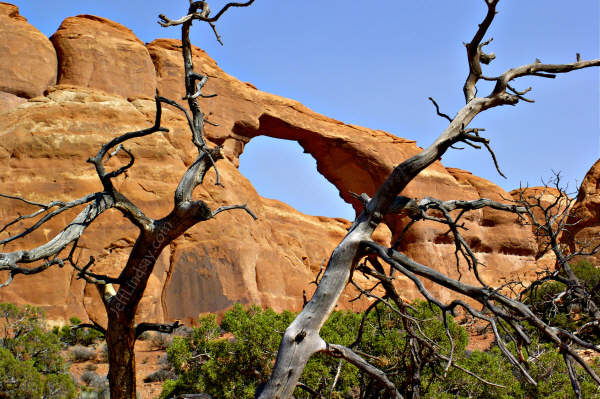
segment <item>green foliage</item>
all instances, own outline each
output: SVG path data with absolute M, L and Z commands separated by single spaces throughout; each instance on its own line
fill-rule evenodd
M 561 399 L 574 396 L 562 356 L 549 344 L 534 342 L 528 357 L 528 370 L 539 385 L 531 385 L 515 370 L 496 347 L 488 351 L 466 351 L 468 337 L 465 330 L 449 316 L 446 321 L 452 341 L 451 346 L 440 310 L 424 302 L 416 301 L 407 311 L 410 317 L 418 321 L 418 335 L 429 337 L 429 342 L 444 356 L 453 356 L 454 363 L 496 385 L 487 384 L 456 368 L 445 369 L 446 363 L 435 357 L 427 346 L 419 346 L 420 365 L 411 364 L 409 342 L 405 324 L 397 311 L 381 305 L 368 314 L 363 325 L 362 340 L 352 348 L 360 353 L 369 353 L 368 362 L 385 371 L 403 395 L 410 398 L 410 383 L 416 367 L 419 367 L 421 396 L 430 399 L 468 398 L 479 399 Z M 216 399 L 228 398 L 245 399 L 253 398 L 256 387 L 266 381 L 272 370 L 281 336 L 295 315 L 289 312 L 277 313 L 255 307 L 246 309 L 237 304 L 233 309 L 227 312 L 219 326 L 214 315 L 203 316 L 189 337 L 175 337 L 167 351 L 169 364 L 178 379 L 165 381 L 160 398 L 167 399 L 183 393 L 207 393 Z M 337 399 L 348 398 L 381 399 L 388 397 L 371 379 L 349 364 L 318 353 L 310 359 L 299 381 L 324 397 Z M 335 311 L 321 330 L 321 336 L 328 342 L 351 347 L 357 336 L 363 315 L 345 311 Z M 584 398 L 600 398 L 600 392 L 592 380 L 580 367 L 576 367 Z M 309 392 L 297 387 L 293 397 L 306 399 L 315 397 Z M 509 345 L 509 350 L 516 354 L 515 345 Z M 331 385 L 338 375 L 333 391 Z
M 263 311 L 257 307 L 244 308 L 237 304 L 233 309 L 227 312 L 219 326 L 214 315 L 202 317 L 189 338 L 175 337 L 167 352 L 170 365 L 179 378 L 165 382 L 161 398 L 168 398 L 184 393 L 208 393 L 216 399 L 237 398 L 253 398 L 257 385 L 266 381 L 272 369 L 282 333 L 296 315 L 289 312 L 278 314 L 269 309 Z M 371 354 L 373 364 L 384 369 L 389 369 L 403 364 L 406 353 L 406 335 L 399 315 L 385 306 L 381 306 L 369 314 L 364 324 L 362 340 L 354 349 Z M 370 379 L 362 375 L 354 366 L 343 361 L 334 389 L 330 394 L 340 360 L 318 354 L 309 360 L 300 382 L 329 397 L 336 398 L 355 397 L 359 389 L 376 391 Z M 328 342 L 350 346 L 356 338 L 363 315 L 345 311 L 335 311 L 322 329 L 321 336 Z M 450 345 L 439 309 L 435 309 L 422 302 L 414 303 L 414 310 L 409 310 L 412 316 L 424 320 L 421 324 L 422 332 L 429 335 L 442 351 L 450 354 Z M 448 316 L 448 324 L 456 352 L 463 351 L 467 343 L 467 334 Z M 399 366 L 392 377 L 399 387 L 408 379 L 409 370 Z M 310 393 L 298 388 L 295 393 L 296 398 L 312 398 Z M 430 369 L 440 371 L 441 365 L 432 363 Z
M 530 306 L 532 310 L 548 324 L 568 330 L 574 331 L 592 320 L 591 317 L 581 310 L 581 305 L 577 301 L 567 295 L 558 296 L 566 290 L 566 285 L 560 282 L 554 281 L 548 281 L 536 287 L 535 287 L 525 299 L 524 302 Z M 600 268 L 598 268 L 586 260 L 582 260 L 572 266 L 573 271 L 584 286 L 587 292 L 591 293 L 591 299 L 600 306 Z M 589 329 L 580 334 L 581 337 L 595 343 L 600 343 L 600 338 L 597 333 L 597 330 Z
M 564 361 L 562 357 L 552 345 L 533 343 L 535 351 L 530 354 L 528 361 L 528 370 L 533 379 L 539 382 L 537 386 L 527 383 L 522 375 L 514 370 L 497 347 L 485 352 L 475 351 L 457 359 L 457 363 L 488 381 L 506 387 L 504 388 L 485 384 L 471 376 L 458 370 L 451 371 L 446 378 L 437 380 L 430 388 L 428 394 L 424 397 L 437 399 L 456 398 L 495 399 L 560 399 L 573 397 L 573 392 Z M 600 393 L 597 386 L 588 374 L 577 366 L 577 374 L 584 398 L 600 398 Z M 514 346 L 510 349 L 514 352 Z
M 353 343 L 357 335 L 362 316 L 348 311 L 335 311 L 321 329 L 321 335 L 326 342 L 334 343 L 349 346 Z M 339 365 L 339 360 L 322 354 L 317 354 L 309 360 L 301 378 L 301 382 L 319 392 L 328 393 L 333 382 Z M 359 374 L 356 367 L 343 361 L 338 378 L 335 389 L 331 396 L 333 398 L 340 398 L 345 394 L 350 394 L 354 387 L 359 385 Z M 312 398 L 311 394 L 299 388 L 295 391 L 295 397 L 300 398 Z
M 189 338 L 175 337 L 167 352 L 169 362 L 180 377 L 175 381 L 168 381 L 163 387 L 161 398 L 168 398 L 182 393 L 205 392 L 216 398 L 252 398 L 257 385 L 267 379 L 270 374 L 282 332 L 293 319 L 293 314 L 289 312 L 278 314 L 271 310 L 262 310 L 258 307 L 251 307 L 246 310 L 239 304 L 225 314 L 220 327 L 216 322 L 215 315 L 210 315 L 200 318 L 199 327 L 194 329 Z
M 80 324 L 81 324 L 81 320 L 76 317 L 72 317 L 69 321 L 69 324 L 62 327 L 55 326 L 52 331 L 56 335 L 58 336 L 61 342 L 68 346 L 80 345 L 87 346 L 91 345 L 104 338 L 102 334 L 96 330 L 89 328 L 74 328 Z
M 539 346 L 535 355 L 536 358 L 531 357 L 531 366 L 530 371 L 532 376 L 538 383 L 537 387 L 530 384 L 523 384 L 526 393 L 523 398 L 529 397 L 538 399 L 549 398 L 565 398 L 574 396 L 568 376 L 568 372 L 562 356 L 558 352 L 551 344 L 544 344 Z M 600 393 L 598 387 L 593 381 L 589 375 L 583 371 L 580 367 L 576 367 L 577 374 L 584 398 L 600 398 Z M 597 373 L 598 368 L 594 367 Z
M 66 371 L 66 367 L 60 353 L 61 345 L 56 335 L 45 331 L 45 317 L 42 310 L 28 305 L 22 308 L 10 304 L 2 303 L 0 307 L 0 392 L 4 393 L 11 398 L 55 398 L 59 399 L 75 397 L 76 390 L 75 385 Z
M 32 361 L 18 361 L 10 351 L 4 348 L 0 348 L 0 391 L 8 398 L 41 398 L 43 391 L 43 384 L 41 374 L 35 368 Z
M 443 378 L 445 363 L 433 356 L 432 349 L 425 346 L 414 343 L 418 348 L 421 364 L 414 364 L 410 359 L 410 353 L 409 340 L 401 316 L 396 312 L 386 307 L 378 307 L 379 312 L 371 314 L 371 331 L 366 334 L 360 347 L 361 351 L 366 353 L 375 354 L 378 359 L 371 363 L 383 370 L 394 370 L 390 375 L 391 380 L 403 395 L 410 397 L 410 384 L 413 380 L 415 371 L 420 371 L 422 391 L 427 392 L 432 391 L 431 385 Z M 466 331 L 456 323 L 451 316 L 447 315 L 446 321 L 452 341 L 448 337 L 442 314 L 440 309 L 423 301 L 415 301 L 407 311 L 408 315 L 415 320 L 419 320 L 419 328 L 414 331 L 419 337 L 428 337 L 428 342 L 433 345 L 439 353 L 447 357 L 451 355 L 455 358 L 464 351 L 468 342 L 468 337 Z M 366 397 L 371 398 L 386 397 L 383 393 L 371 393 L 375 388 L 371 382 L 366 382 L 364 388 L 368 393 Z
M 77 390 L 75 385 L 70 375 L 66 373 L 59 374 L 50 374 L 46 376 L 45 381 L 44 390 L 46 398 L 66 399 L 75 398 Z

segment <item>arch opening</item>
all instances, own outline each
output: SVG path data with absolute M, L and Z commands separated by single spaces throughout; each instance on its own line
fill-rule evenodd
M 264 197 L 281 201 L 301 212 L 309 215 L 335 217 L 353 220 L 355 216 L 354 208 L 340 197 L 338 189 L 318 172 L 315 159 L 310 155 L 304 152 L 302 147 L 295 141 L 273 138 L 265 136 L 258 136 L 253 138 L 245 146 L 239 161 L 239 171 L 249 180 L 260 195 Z

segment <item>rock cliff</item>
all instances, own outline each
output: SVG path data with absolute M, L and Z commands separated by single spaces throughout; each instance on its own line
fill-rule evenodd
M 584 178 L 581 184 L 576 202 L 573 207 L 569 221 L 569 232 L 575 240 L 570 242 L 571 248 L 584 251 L 589 251 L 600 243 L 600 160 L 593 165 Z M 593 261 L 597 264 L 600 259 L 600 252 L 591 257 Z
M 207 126 L 207 139 L 223 146 L 226 159 L 218 163 L 225 189 L 213 185 L 214 174 L 196 194 L 213 206 L 246 202 L 260 218 L 255 223 L 243 213 L 223 213 L 215 220 L 199 224 L 165 250 L 157 264 L 140 307 L 140 317 L 154 321 L 195 318 L 199 313 L 221 311 L 236 302 L 254 303 L 279 309 L 300 309 L 303 289 L 310 295 L 315 286 L 310 284 L 350 224 L 346 220 L 305 215 L 278 201 L 260 197 L 252 185 L 237 169 L 245 144 L 258 135 L 296 141 L 317 160 L 318 171 L 338 188 L 341 197 L 360 211 L 360 205 L 349 192 L 373 194 L 395 165 L 420 151 L 415 142 L 380 131 L 347 124 L 317 114 L 296 101 L 266 93 L 225 73 L 203 50 L 194 47 L 194 69 L 210 77 L 204 92 L 219 95 L 201 103 L 207 118 L 219 126 Z M 145 45 L 128 29 L 104 18 L 86 15 L 67 18 L 49 40 L 27 23 L 14 6 L 0 2 L 0 46 L 7 46 L 0 63 L 0 192 L 18 194 L 37 201 L 66 200 L 102 189 L 92 167 L 85 160 L 116 134 L 151 126 L 154 116 L 153 92 L 178 101 L 183 95 L 183 68 L 177 40 L 159 39 Z M 129 148 L 136 156 L 136 164 L 126 176 L 117 180 L 118 187 L 152 217 L 161 217 L 168 211 L 177 181 L 194 158 L 184 117 L 175 108 L 164 111 L 163 123 L 170 131 L 135 141 Z M 482 277 L 492 284 L 502 277 L 523 276 L 535 270 L 536 239 L 529 228 L 516 223 L 516 217 L 491 210 L 479 210 L 467 218 L 467 238 L 487 266 Z M 95 289 L 77 278 L 67 266 L 29 277 L 18 276 L 9 287 L 0 290 L 0 301 L 34 304 L 45 307 L 53 318 L 90 317 L 102 322 L 104 315 Z M 411 182 L 403 194 L 412 197 L 430 196 L 445 199 L 510 198 L 503 189 L 466 171 L 445 167 L 438 161 Z M 133 244 L 136 229 L 115 212 L 102 216 L 80 243 L 80 259 L 96 256 L 95 271 L 117 274 Z M 457 278 L 454 249 L 442 227 L 425 222 L 410 230 L 400 250 L 420 261 Z M 73 214 L 64 214 L 20 244 L 33 247 L 54 234 L 69 221 Z M 394 216 L 376 231 L 377 241 L 389 243 L 401 232 L 408 220 Z M 33 211 L 29 205 L 1 198 L 0 220 L 3 224 L 16 215 Z M 363 308 L 365 302 L 349 302 L 357 293 L 348 289 L 339 305 L 345 308 Z M 407 281 L 399 281 L 404 297 L 415 298 L 418 291 Z M 442 289 L 428 286 L 444 300 L 451 295 Z M 17 51 L 17 41 L 28 51 Z

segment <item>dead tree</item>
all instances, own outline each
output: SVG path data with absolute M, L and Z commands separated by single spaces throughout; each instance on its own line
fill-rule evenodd
M 93 326 L 105 334 L 109 356 L 109 372 L 110 394 L 112 399 L 136 399 L 134 343 L 144 331 L 172 332 L 179 324 L 134 323 L 137 309 L 156 261 L 164 248 L 190 228 L 200 222 L 212 219 L 222 212 L 235 209 L 243 210 L 256 219 L 254 213 L 245 205 L 227 205 L 213 209 L 206 203 L 193 197 L 194 188 L 202 184 L 207 173 L 213 168 L 216 174 L 216 184 L 221 185 L 216 162 L 223 157 L 220 147 L 211 147 L 204 139 L 205 118 L 197 99 L 211 97 L 201 92 L 209 77 L 194 71 L 189 31 L 194 19 L 209 23 L 220 42 L 214 23 L 231 7 L 245 7 L 253 4 L 252 0 L 244 3 L 229 3 L 212 17 L 207 3 L 203 1 L 191 2 L 187 15 L 178 21 L 171 21 L 161 15 L 159 23 L 164 26 L 182 25 L 182 52 L 184 63 L 186 96 L 182 99 L 186 100 L 191 112 L 175 101 L 159 96 L 155 97 L 156 111 L 154 125 L 143 130 L 122 134 L 102 146 L 96 155 L 88 160 L 94 167 L 103 189 L 67 203 L 55 202 L 44 204 L 9 195 L 2 196 L 37 206 L 39 210 L 29 215 L 20 216 L 6 226 L 2 230 L 23 219 L 35 219 L 34 223 L 23 232 L 2 240 L 0 245 L 24 238 L 61 213 L 79 206 L 86 206 L 67 226 L 48 242 L 34 249 L 0 253 L 0 271 L 9 271 L 9 279 L 0 286 L 7 286 L 15 276 L 40 273 L 53 266 L 69 265 L 76 269 L 79 277 L 98 287 L 108 316 L 108 326 Z M 185 115 L 191 134 L 191 140 L 197 151 L 196 159 L 185 172 L 174 192 L 173 207 L 169 214 L 160 219 L 152 219 L 113 185 L 113 179 L 127 172 L 134 164 L 134 154 L 125 147 L 129 140 L 169 130 L 160 124 L 163 104 L 174 107 Z M 78 241 L 88 227 L 107 209 L 116 209 L 138 229 L 139 233 L 126 263 L 118 276 L 99 275 L 93 272 L 94 258 L 90 258 L 86 265 L 78 264 L 74 256 Z M 129 159 L 127 163 L 114 170 L 106 170 L 105 161 L 119 153 L 125 153 Z
M 572 237 L 569 229 L 582 221 L 575 218 L 571 211 L 575 202 L 576 194 L 568 195 L 565 188 L 561 187 L 561 175 L 557 173 L 551 181 L 545 183 L 545 188 L 540 192 L 529 194 L 524 189 L 518 190 L 518 196 L 512 202 L 525 210 L 520 216 L 523 224 L 532 226 L 540 247 L 537 257 L 543 256 L 550 251 L 556 260 L 555 268 L 551 270 L 540 270 L 538 279 L 518 293 L 520 299 L 527 299 L 533 297 L 536 290 L 544 284 L 551 281 L 561 283 L 565 288 L 549 299 L 548 304 L 555 309 L 558 302 L 568 303 L 570 308 L 579 308 L 582 324 L 574 334 L 580 336 L 587 331 L 591 331 L 598 335 L 600 331 L 600 305 L 581 279 L 575 273 L 572 263 L 575 260 L 595 255 L 600 251 L 600 239 L 589 241 L 577 241 Z M 552 201 L 544 201 L 545 196 L 552 198 Z
M 469 70 L 463 89 L 466 104 L 453 118 L 441 112 L 436 102 L 432 99 L 438 115 L 448 120 L 448 126 L 432 144 L 421 152 L 398 165 L 372 198 L 363 193 L 364 209 L 354 221 L 347 234 L 332 253 L 322 278 L 313 296 L 285 332 L 280 345 L 274 370 L 267 384 L 258 389 L 256 396 L 262 399 L 291 397 L 309 358 L 319 352 L 343 359 L 353 364 L 379 384 L 387 392 L 386 397 L 403 397 L 383 371 L 374 367 L 351 349 L 326 342 L 319 336 L 319 331 L 333 310 L 344 288 L 351 280 L 352 272 L 359 267 L 366 273 L 379 278 L 384 285 L 388 297 L 394 302 L 393 272 L 385 273 L 378 263 L 386 264 L 388 268 L 409 278 L 415 285 L 426 300 L 439 306 L 445 314 L 459 308 L 468 314 L 489 324 L 497 338 L 498 345 L 506 357 L 532 385 L 536 383 L 520 360 L 508 350 L 498 331 L 500 320 L 512 330 L 510 335 L 521 347 L 531 342 L 522 325 L 525 320 L 560 349 L 572 377 L 572 363 L 577 361 L 600 385 L 600 379 L 575 350 L 573 344 L 599 351 L 597 347 L 582 340 L 573 333 L 557 329 L 542 321 L 528 306 L 484 282 L 479 275 L 480 262 L 460 233 L 460 219 L 468 211 L 485 207 L 521 214 L 527 213 L 527 208 L 513 203 L 506 204 L 484 199 L 473 201 L 444 201 L 428 198 L 417 201 L 400 196 L 404 188 L 422 171 L 437 160 L 453 145 L 463 143 L 476 148 L 486 147 L 498 167 L 489 139 L 480 135 L 485 129 L 468 127 L 470 123 L 480 113 L 494 107 L 534 101 L 524 96 L 532 89 L 520 90 L 514 87 L 518 78 L 528 76 L 555 78 L 557 74 L 600 65 L 600 59 L 583 61 L 577 53 L 575 62 L 563 64 L 545 64 L 538 61 L 510 69 L 495 77 L 484 76 L 481 64 L 489 64 L 496 56 L 482 51 L 492 40 L 483 40 L 496 14 L 498 0 L 485 0 L 487 12 L 471 41 L 466 45 Z M 389 215 L 407 210 L 414 222 L 430 220 L 445 224 L 453 237 L 458 257 L 463 258 L 479 284 L 473 285 L 451 278 L 435 270 L 435 265 L 427 266 L 414 261 L 394 248 L 387 248 L 374 242 L 371 237 L 376 227 Z M 458 299 L 446 304 L 433 296 L 424 286 L 424 279 L 468 298 L 470 302 Z M 494 82 L 496 87 L 486 96 L 477 96 L 477 83 L 481 80 Z M 574 390 L 580 396 L 577 381 L 571 378 Z M 479 303 L 484 310 L 476 310 L 471 303 Z M 420 396 L 417 387 L 412 392 L 412 398 Z M 376 262 L 363 262 L 368 257 Z M 451 356 L 447 361 L 449 368 L 452 363 Z M 417 342 L 419 334 L 413 334 Z

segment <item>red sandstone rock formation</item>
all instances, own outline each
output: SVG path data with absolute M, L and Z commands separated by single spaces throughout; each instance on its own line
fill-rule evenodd
M 509 193 L 514 201 L 525 201 L 529 203 L 537 222 L 541 224 L 545 224 L 546 217 L 540 206 L 547 210 L 554 215 L 556 215 L 564 210 L 569 204 L 565 197 L 565 193 L 560 193 L 555 187 L 548 187 L 541 186 L 537 187 L 529 187 L 513 190 Z M 538 228 L 532 224 L 528 217 L 524 216 L 523 222 L 528 224 L 535 238 L 537 247 L 536 250 L 536 261 L 538 269 L 555 270 L 556 262 L 556 257 L 552 249 L 548 247 L 548 240 Z M 556 224 L 553 228 L 556 229 Z
M 59 63 L 58 84 L 69 84 L 99 89 L 125 97 L 154 97 L 156 84 L 155 71 L 144 44 L 127 28 L 115 22 L 100 17 L 89 15 L 80 15 L 65 19 L 56 32 L 50 38 L 56 49 Z
M 582 182 L 579 191 L 576 203 L 574 204 L 569 223 L 574 224 L 568 229 L 575 239 L 580 242 L 576 249 L 582 249 L 582 243 L 589 243 L 595 245 L 600 244 L 600 160 L 598 160 L 587 173 Z M 597 265 L 600 260 L 600 254 L 597 254 L 591 258 Z M 576 248 L 571 242 L 571 250 Z
M 298 309 L 302 304 L 302 291 L 313 292 L 310 283 L 350 224 L 344 220 L 304 215 L 278 201 L 261 198 L 236 168 L 245 144 L 258 134 L 296 141 L 316 159 L 318 171 L 338 188 L 341 196 L 358 210 L 361 206 L 348 192 L 373 194 L 396 164 L 421 151 L 414 141 L 399 138 L 385 132 L 346 124 L 317 114 L 295 101 L 265 93 L 224 73 L 203 50 L 194 49 L 195 70 L 210 76 L 205 92 L 219 95 L 201 103 L 208 119 L 220 125 L 207 127 L 207 138 L 213 143 L 223 145 L 226 158 L 218 164 L 226 189 L 206 184 L 196 194 L 214 206 L 246 202 L 260 218 L 256 223 L 242 213 L 219 214 L 219 223 L 212 221 L 199 224 L 163 252 L 150 281 L 139 314 L 147 320 L 171 320 L 175 318 L 194 318 L 201 312 L 221 311 L 235 302 L 256 303 L 278 309 Z M 153 123 L 154 102 L 149 98 L 157 87 L 161 95 L 177 100 L 183 95 L 181 56 L 175 40 L 157 39 L 144 48 L 130 30 L 99 17 L 81 16 L 66 19 L 52 39 L 60 59 L 59 84 L 47 90 L 47 96 L 35 98 L 6 113 L 0 110 L 0 159 L 5 166 L 0 171 L 0 191 L 23 195 L 36 200 L 71 199 L 101 188 L 91 165 L 84 162 L 104 142 L 121 132 L 140 129 Z M 192 149 L 182 114 L 170 108 L 163 113 L 163 125 L 171 130 L 136 141 L 131 148 L 137 160 L 127 177 L 116 181 L 120 188 L 153 218 L 165 215 L 177 181 L 191 160 Z M 522 275 L 535 268 L 536 243 L 530 229 L 514 222 L 516 217 L 482 209 L 467 218 L 468 239 L 487 265 L 482 276 L 491 284 L 503 276 Z M 31 277 L 20 276 L 7 288 L 0 290 L 0 300 L 45 306 L 55 318 L 90 315 L 102 323 L 103 312 L 95 289 L 76 279 L 68 266 Z M 457 169 L 447 169 L 438 161 L 415 179 L 402 194 L 413 197 L 431 196 L 443 199 L 509 198 L 509 194 L 490 182 Z M 116 275 L 132 246 L 133 227 L 116 213 L 104 215 L 82 240 L 81 260 L 93 254 L 97 260 L 95 270 Z M 424 223 L 410 230 L 401 249 L 412 257 L 456 278 L 454 248 L 440 226 Z M 31 237 L 25 245 L 32 246 L 50 237 L 70 219 L 65 214 Z M 408 221 L 399 217 L 386 220 L 389 230 L 383 225 L 376 236 L 382 243 L 396 237 Z M 0 223 L 28 208 L 16 202 L 0 200 Z M 407 280 L 399 280 L 404 297 L 417 297 L 416 289 Z M 365 304 L 348 302 L 356 293 L 348 289 L 339 306 L 360 308 Z M 123 44 L 134 54 L 125 60 L 117 50 Z M 141 67 L 135 79 L 128 79 L 132 62 Z M 439 288 L 427 287 L 445 299 L 450 295 Z M 0 5 L 0 15 L 6 14 L 12 6 Z
M 41 95 L 47 87 L 56 83 L 57 71 L 56 52 L 48 38 L 27 22 L 23 16 L 19 15 L 17 7 L 0 1 L 0 112 L 16 106 L 24 100 L 19 98 L 31 98 Z

